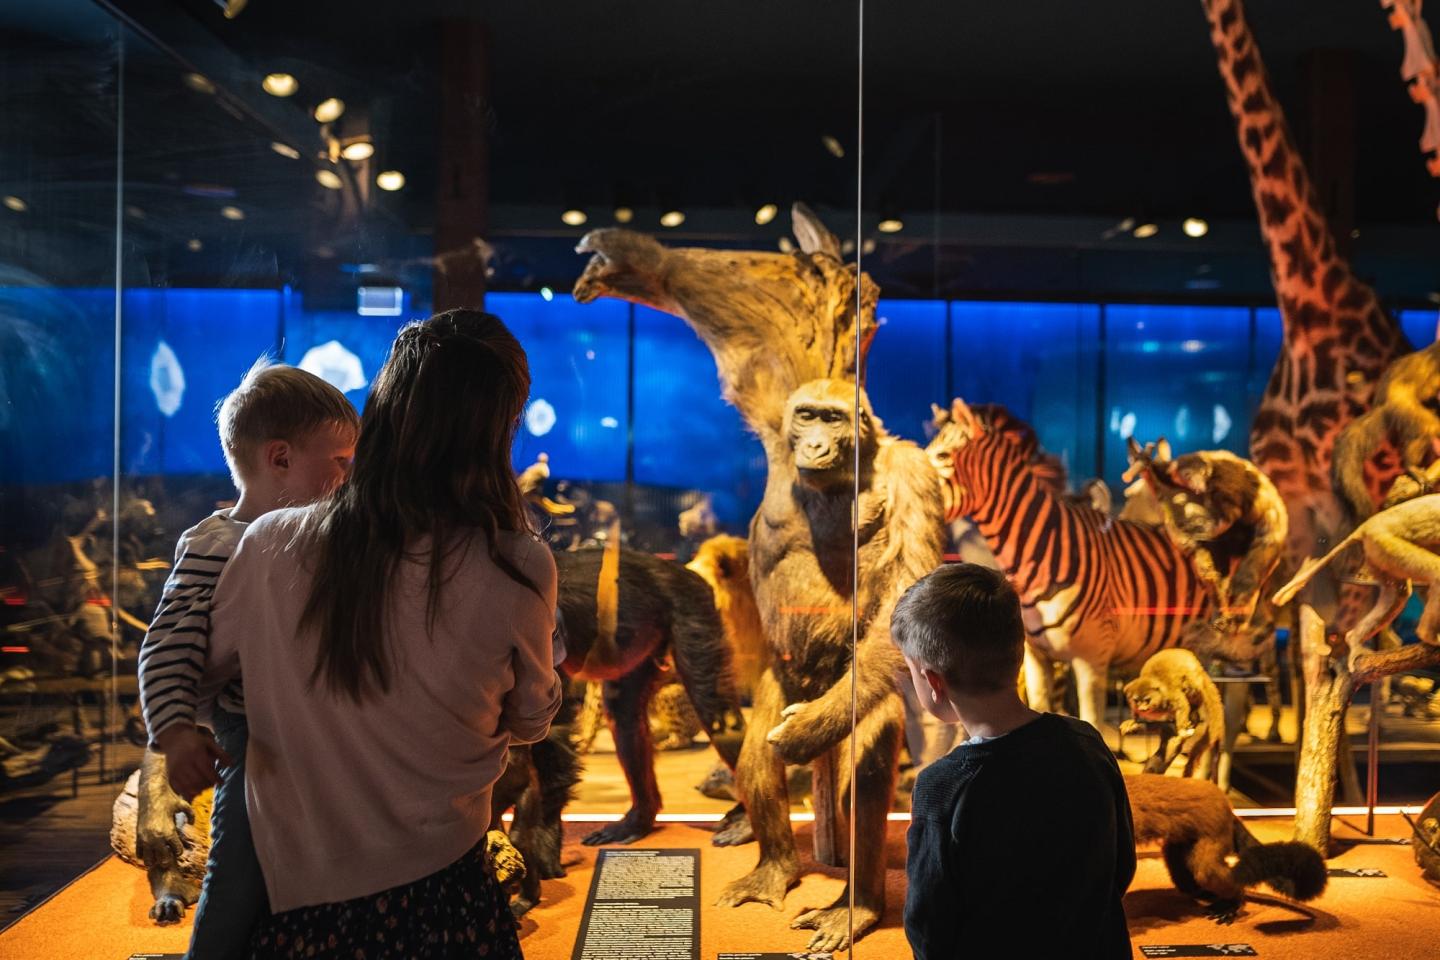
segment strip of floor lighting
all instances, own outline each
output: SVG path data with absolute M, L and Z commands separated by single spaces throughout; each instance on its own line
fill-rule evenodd
M 704 823 L 719 822 L 726 815 L 719 813 L 661 813 L 655 818 L 658 823 Z M 1238 808 L 1234 811 L 1237 816 L 1247 818 L 1294 817 L 1297 811 L 1294 807 L 1282 808 Z M 620 821 L 624 815 L 620 813 L 601 813 L 579 814 L 566 813 L 561 816 L 562 821 L 572 823 L 611 823 Z M 1418 815 L 1424 807 L 1420 805 L 1385 805 L 1374 808 L 1377 815 Z M 1367 814 L 1368 808 L 1364 806 L 1341 806 L 1332 808 L 1332 816 L 1355 816 Z M 791 812 L 790 817 L 791 822 L 806 823 L 815 821 L 814 814 L 809 812 Z M 892 812 L 886 816 L 889 822 L 910 822 L 910 813 Z M 513 820 L 513 814 L 507 813 L 501 818 L 506 822 Z

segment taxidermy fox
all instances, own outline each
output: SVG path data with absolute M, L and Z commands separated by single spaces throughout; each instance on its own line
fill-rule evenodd
M 1125 777 L 1137 843 L 1159 842 L 1173 884 L 1183 893 L 1212 903 L 1207 913 L 1219 923 L 1232 923 L 1248 888 L 1263 883 L 1292 900 L 1307 901 L 1321 895 L 1327 883 L 1325 860 L 1312 848 L 1299 842 L 1260 843 L 1234 814 L 1222 791 L 1206 780 L 1139 774 Z

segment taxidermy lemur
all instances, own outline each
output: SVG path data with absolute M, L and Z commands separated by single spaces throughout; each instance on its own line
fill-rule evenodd
M 1210 904 L 1207 913 L 1219 923 L 1228 924 L 1236 917 L 1247 889 L 1263 883 L 1292 900 L 1307 901 L 1319 896 L 1327 884 L 1327 868 L 1318 851 L 1300 842 L 1260 843 L 1234 814 L 1220 788 L 1204 780 L 1166 777 L 1153 774 L 1126 775 L 1125 779 L 1137 844 L 1159 842 L 1172 883 L 1182 892 Z
M 1125 686 L 1124 693 L 1135 716 L 1121 725 L 1121 732 L 1127 733 L 1146 725 L 1158 726 L 1161 740 L 1157 751 L 1145 764 L 1144 772 L 1158 774 L 1166 772 L 1179 754 L 1186 754 L 1184 776 L 1215 780 L 1219 769 L 1219 756 L 1224 744 L 1224 711 L 1218 690 L 1195 654 L 1185 649 L 1173 648 L 1157 652 L 1143 666 L 1139 676 Z
M 1398 504 L 1372 516 L 1322 558 L 1307 559 L 1295 577 L 1274 595 L 1273 601 L 1277 606 L 1289 602 L 1312 577 L 1350 546 L 1360 544 L 1366 564 L 1379 581 L 1380 591 L 1374 606 L 1344 637 L 1353 655 L 1360 646 L 1393 621 L 1403 607 L 1411 592 L 1411 582 L 1428 587 L 1426 603 L 1416 632 L 1421 641 L 1428 644 L 1440 643 L 1440 556 L 1433 551 L 1440 543 L 1440 494 L 1430 494 Z
M 1430 452 L 1432 441 L 1440 437 L 1440 418 L 1433 409 L 1440 391 L 1440 341 L 1430 346 L 1397 359 L 1385 370 L 1376 387 L 1370 410 L 1349 422 L 1336 438 L 1332 458 L 1332 474 L 1335 484 L 1357 520 L 1364 520 L 1376 512 L 1376 500 L 1366 479 L 1366 464 L 1388 442 L 1399 451 L 1401 470 L 1420 481 L 1419 471 Z

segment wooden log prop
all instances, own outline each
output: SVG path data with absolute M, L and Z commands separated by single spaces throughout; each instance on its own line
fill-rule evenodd
M 1309 605 L 1301 605 L 1298 634 L 1307 701 L 1296 787 L 1296 817 L 1295 838 L 1328 855 L 1332 814 L 1341 741 L 1345 735 L 1344 716 L 1355 688 L 1400 672 L 1440 666 L 1440 645 L 1418 644 L 1378 653 L 1363 647 L 1349 648 L 1343 639 L 1327 640 L 1325 624 Z

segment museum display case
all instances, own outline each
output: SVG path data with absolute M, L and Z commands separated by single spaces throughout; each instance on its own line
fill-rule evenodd
M 1434 902 L 1440 675 L 1426 590 L 1437 451 L 1434 181 L 1412 140 L 1435 105 L 1430 34 L 1411 0 L 1374 11 L 1328 0 L 1303 17 L 1272 1 L 1205 0 L 1162 11 L 1107 1 L 1128 29 L 1051 0 L 988 9 L 842 4 L 590 5 L 276 3 L 269 0 L 0 0 L 0 623 L 0 952 L 42 956 L 181 954 L 189 941 L 210 838 L 208 793 L 184 803 L 150 752 L 138 674 L 172 591 L 191 587 L 176 538 L 238 497 L 217 430 L 223 400 L 266 358 L 323 379 L 363 413 L 402 327 L 450 309 L 480 309 L 499 317 L 526 351 L 530 383 L 510 454 L 527 517 L 556 562 L 564 703 L 546 740 L 510 751 L 485 846 L 531 958 L 863 953 L 904 955 L 912 796 L 925 768 L 1000 749 L 936 718 L 891 641 L 891 608 L 920 576 L 965 562 L 1000 570 L 1017 594 L 1025 636 L 1015 705 L 1084 720 L 1124 777 L 1141 858 L 1123 908 L 1136 947 L 1186 949 L 1215 939 L 1207 908 L 1236 942 L 1281 957 L 1381 940 L 1408 956 L 1434 928 L 1391 929 L 1388 902 Z M 1174 836 L 1176 811 L 1213 824 L 1225 837 Z M 1055 804 L 1037 787 L 1009 812 Z

